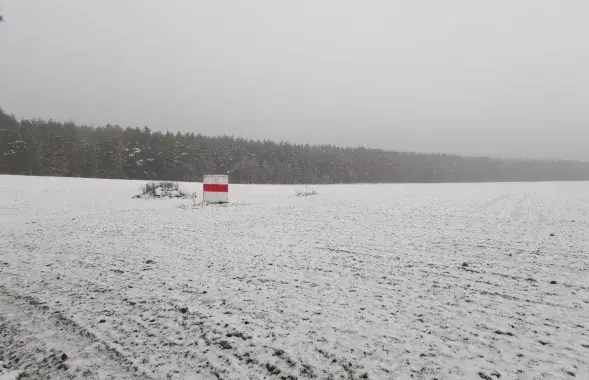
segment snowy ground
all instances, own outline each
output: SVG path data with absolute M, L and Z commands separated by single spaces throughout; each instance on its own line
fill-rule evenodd
M 319 196 L 295 197 L 296 186 L 231 186 L 231 206 L 193 206 L 192 200 L 132 199 L 142 182 L 0 176 L 0 378 L 177 379 L 495 379 L 549 379 L 589 378 L 589 183 L 386 185 L 313 186 Z M 198 191 L 199 184 L 183 184 L 185 191 Z

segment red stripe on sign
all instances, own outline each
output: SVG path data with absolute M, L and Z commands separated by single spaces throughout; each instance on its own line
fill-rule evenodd
M 203 184 L 203 190 L 206 192 L 228 192 L 229 186 L 228 184 Z

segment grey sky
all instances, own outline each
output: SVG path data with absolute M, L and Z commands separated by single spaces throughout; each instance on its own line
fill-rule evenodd
M 6 21 L 0 28 L 0 106 L 19 117 L 41 117 L 99 125 L 107 123 L 196 132 L 304 142 L 370 146 L 391 149 L 516 156 L 589 159 L 589 3 L 585 0 L 402 1 L 388 0 L 249 0 L 245 1 L 207 0 L 0 0 L 0 10 Z

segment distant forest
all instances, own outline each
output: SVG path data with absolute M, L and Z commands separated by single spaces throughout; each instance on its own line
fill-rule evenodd
M 111 125 L 96 128 L 67 122 L 35 120 L 18 120 L 0 109 L 0 173 L 26 175 L 185 181 L 200 181 L 204 174 L 228 174 L 232 183 L 260 183 L 283 184 L 310 183 L 365 183 L 519 181 L 560 180 L 589 180 L 589 163 L 576 161 L 494 159 L 483 157 L 464 157 L 455 155 L 406 153 L 363 148 L 344 148 L 331 145 L 300 145 L 282 142 L 250 140 L 228 136 L 211 137 L 192 133 L 176 133 L 152 131 L 148 128 L 123 128 Z

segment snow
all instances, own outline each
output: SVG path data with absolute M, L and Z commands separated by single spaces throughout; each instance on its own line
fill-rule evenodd
M 295 197 L 304 186 L 230 185 L 230 205 L 196 205 L 188 199 L 132 199 L 144 182 L 134 181 L 0 176 L 0 368 L 0 379 L 29 374 L 30 378 L 169 379 L 478 379 L 564 379 L 589 377 L 589 183 L 551 183 L 352 185 L 312 186 L 319 196 Z M 182 183 L 183 191 L 201 194 L 202 184 Z
M 7 372 L 3 374 L 1 372 L 0 375 L 0 380 L 17 380 L 21 375 L 21 371 L 10 371 L 12 372 Z

